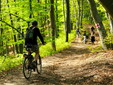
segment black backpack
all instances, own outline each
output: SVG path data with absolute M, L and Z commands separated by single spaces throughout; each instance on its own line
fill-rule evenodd
M 33 40 L 34 30 L 32 30 L 36 27 L 32 27 L 32 29 L 30 26 L 28 29 L 27 27 L 26 34 L 26 40 L 28 41 Z

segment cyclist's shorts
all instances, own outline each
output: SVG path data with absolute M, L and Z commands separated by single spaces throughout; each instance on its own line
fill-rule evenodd
M 25 47 L 27 51 L 31 51 L 35 52 L 39 51 L 39 49 L 38 45 L 25 45 Z

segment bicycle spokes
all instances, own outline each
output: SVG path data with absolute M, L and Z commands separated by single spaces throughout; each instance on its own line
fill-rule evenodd
M 23 62 L 23 73 L 25 78 L 28 79 L 30 78 L 32 70 L 29 68 L 29 63 L 28 58 L 25 58 Z

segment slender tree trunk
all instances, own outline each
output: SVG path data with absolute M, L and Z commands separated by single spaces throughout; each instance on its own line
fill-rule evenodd
M 20 40 L 24 39 L 24 35 L 23 30 L 21 27 L 22 26 L 18 26 L 19 31 L 23 34 L 20 35 L 20 34 L 14 36 L 15 41 L 16 43 L 19 39 Z M 22 43 L 18 45 L 18 53 L 21 53 L 22 55 L 23 51 L 23 45 L 25 44 Z M 17 22 L 20 21 L 21 22 L 19 18 L 15 21 Z M 18 16 L 18 13 L 16 11 L 15 14 L 16 15 Z M 13 1 L 16 3 L 16 0 Z M 22 19 L 25 21 L 27 20 Z M 17 6 L 16 4 L 15 7 Z
M 15 46 L 16 53 L 19 53 L 19 49 L 17 43 Z M 17 38 L 15 34 L 14 37 L 14 42 L 17 42 Z
M 40 19 L 38 22 L 38 26 L 40 27 L 44 27 L 44 26 L 45 22 L 44 24 L 45 19 L 42 17 L 42 13 L 40 12 L 38 12 L 38 19 Z M 38 3 L 42 4 L 41 0 L 38 0 Z M 44 29 L 41 29 L 41 32 L 44 33 Z M 44 34 L 43 33 L 43 35 L 44 35 Z
M 77 21 L 77 27 L 78 29 L 82 28 L 82 23 L 83 11 L 83 0 L 79 1 L 81 0 L 77 0 L 78 6 L 78 12 L 77 16 L 78 14 Z
M 7 46 L 6 46 L 6 42 L 4 42 L 3 40 L 1 40 L 0 45 L 4 49 L 4 48 L 7 48 Z M 1 17 L 0 17 L 0 20 L 2 20 L 2 14 L 1 13 L 2 13 L 2 1 L 0 0 L 0 15 Z M 4 37 L 2 36 L 3 35 L 3 31 L 5 30 L 3 28 L 0 28 L 0 35 L 1 35 L 1 37 Z M 6 50 L 2 50 L 1 55 L 3 55 L 6 54 Z M 0 23 L 0 25 L 2 27 L 2 23 Z M 5 44 L 4 43 L 5 43 Z M 4 46 L 5 45 L 5 46 Z
M 12 18 L 12 16 L 10 12 L 10 11 L 9 9 L 9 14 L 10 20 L 12 27 L 14 24 Z M 14 53 L 15 55 L 15 52 L 18 53 L 18 45 L 15 45 L 14 50 L 15 48 Z M 17 42 L 17 38 L 15 34 L 14 35 L 14 42 Z M 9 0 L 7 0 L 7 3 L 9 3 Z M 10 7 L 8 4 L 8 9 Z M 12 28 L 13 32 L 14 34 L 14 30 Z M 8 50 L 8 47 L 7 48 Z
M 83 12 L 83 4 L 84 6 L 83 2 L 84 4 L 84 0 L 82 0 L 81 3 L 81 12 L 80 23 L 80 27 L 82 28 L 83 27 L 82 24 Z
M 92 15 L 92 16 L 94 19 L 95 23 L 97 23 L 101 26 L 97 28 L 100 38 L 102 45 L 103 48 L 106 49 L 107 49 L 107 47 L 104 41 L 104 40 L 106 37 L 107 36 L 106 31 L 102 22 L 102 20 L 101 20 L 99 15 L 97 11 L 96 4 L 94 0 L 88 0 L 90 4 Z
M 29 0 L 29 4 L 30 14 L 29 18 L 32 18 L 32 0 Z
M 52 34 L 52 46 L 53 50 L 56 50 L 55 39 L 55 37 L 56 33 L 55 35 L 56 31 L 56 27 L 55 20 L 54 7 L 54 0 L 50 0 L 51 4 L 51 8 L 50 13 L 51 22 Z
M 110 31 L 113 36 L 113 20 L 108 12 L 106 12 L 106 16 L 109 20 L 110 24 Z
M 8 43 L 8 41 L 5 41 L 5 52 L 4 52 L 6 55 L 7 57 L 9 54 L 9 46 L 7 45 Z
M 46 29 L 47 21 L 47 16 L 48 16 L 47 14 L 44 18 L 44 29 Z M 45 9 L 45 13 L 46 12 L 47 6 L 45 5 L 44 9 Z M 48 4 L 47 3 L 47 0 L 45 0 L 45 4 Z
M 59 32 L 59 28 L 58 21 L 59 23 L 58 18 L 58 11 L 57 13 L 58 9 L 57 4 L 56 6 L 56 38 L 60 35 L 58 34 Z M 57 1 L 58 0 L 56 0 L 56 5 L 57 3 Z
M 71 30 L 70 17 L 70 9 L 69 0 L 66 0 L 66 42 L 68 42 L 68 34 Z
M 77 18 L 76 14 L 77 16 L 76 11 L 76 4 L 74 0 L 72 1 L 74 2 L 72 2 L 74 10 L 73 11 L 73 22 L 76 23 L 77 20 L 75 19 Z M 74 25 L 74 29 L 76 29 L 76 25 L 75 23 Z
M 78 30 L 80 27 L 80 20 L 81 15 L 81 11 L 80 7 L 81 9 L 80 4 L 80 0 L 77 0 L 78 6 L 78 13 L 77 26 Z
M 78 9 L 76 3 L 76 1 L 73 1 L 75 13 L 75 21 L 76 25 L 75 23 L 75 29 L 79 28 L 78 27 Z
M 110 31 L 113 36 L 113 20 L 110 16 L 109 14 L 110 26 Z
M 2 12 L 2 4 L 1 0 L 0 1 L 0 13 L 3 13 Z M 0 18 L 1 20 L 1 17 Z M 0 15 L 1 16 L 1 14 Z
M 1 13 L 2 13 L 1 10 L 2 6 L 1 5 L 1 0 L 0 1 L 0 17 L 1 16 L 2 16 Z M 3 28 L 0 28 L 0 34 L 2 38 Z M 4 47 L 3 46 L 3 41 L 0 41 L 0 46 Z M 1 22 L 0 25 L 1 26 L 2 26 Z M 0 18 L 1 20 L 2 18 L 1 17 Z M 1 53 L 0 52 L 0 54 L 1 54 Z
M 36 0 L 38 1 L 39 4 L 40 2 L 40 0 Z
M 3 28 L 0 28 L 0 34 L 2 38 L 3 36 L 2 37 L 3 32 Z M 3 49 L 3 45 L 5 45 L 3 43 L 5 42 L 1 41 L 0 44 L 0 45 Z M 4 55 L 3 51 L 2 50 L 1 54 Z M 2 24 L 1 25 L 2 27 Z
M 66 31 L 66 18 L 65 13 L 66 15 L 65 10 L 65 0 L 61 0 L 63 1 L 63 10 L 64 22 L 64 31 Z
M 45 19 L 46 19 L 45 23 L 46 21 L 46 27 L 48 30 L 48 34 L 50 38 L 51 36 L 51 31 L 50 27 L 51 29 L 50 24 L 50 19 L 49 21 L 50 17 L 50 16 L 47 15 Z M 49 3 L 50 3 L 50 0 L 45 0 L 45 4 Z M 45 5 L 45 9 L 46 9 L 50 8 L 46 5 Z M 48 10 L 44 10 L 46 11 Z
M 20 45 L 19 43 L 19 53 L 21 53 L 22 55 L 23 51 L 24 46 L 22 42 Z M 22 37 L 19 33 L 18 36 L 19 40 L 22 40 Z M 24 37 L 24 33 L 22 29 L 22 34 Z

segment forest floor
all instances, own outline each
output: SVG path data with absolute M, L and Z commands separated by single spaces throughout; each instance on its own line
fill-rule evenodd
M 22 66 L 17 67 L 13 69 L 12 69 L 6 73 L 6 72 L 1 75 L 0 76 L 0 85 L 113 85 L 113 51 L 111 50 L 94 52 L 92 53 L 89 48 L 89 46 L 95 47 L 98 45 L 84 44 L 80 42 L 79 43 L 77 39 L 73 41 L 71 46 L 70 47 L 62 51 L 51 56 L 48 56 L 42 59 L 43 65 L 43 71 L 41 75 L 37 75 L 36 73 L 33 73 L 30 80 L 26 80 L 23 75 L 22 72 Z M 5 73 L 5 77 L 4 75 Z

